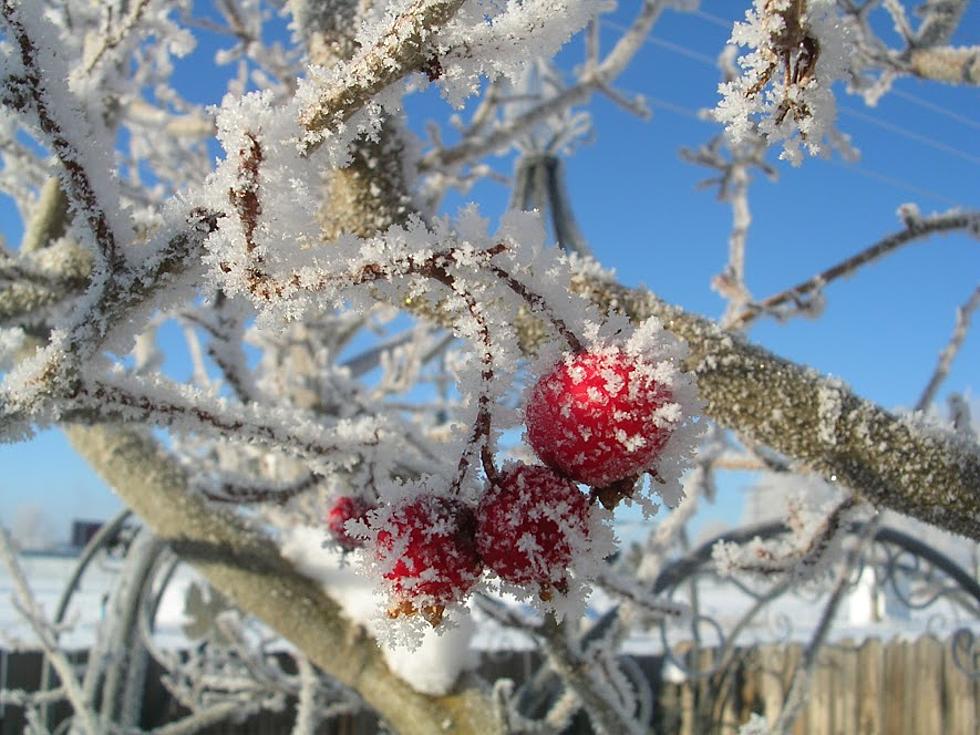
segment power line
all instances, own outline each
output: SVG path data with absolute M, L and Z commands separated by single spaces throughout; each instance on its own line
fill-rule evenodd
M 653 107 L 665 110 L 684 117 L 692 118 L 700 122 L 710 123 L 713 121 L 707 120 L 697 111 L 691 108 L 671 102 L 671 101 L 656 97 L 652 97 L 644 94 L 643 99 Z
M 713 68 L 717 68 L 716 60 L 710 56 L 677 43 L 651 35 L 647 35 L 643 40 L 643 43 L 659 47 Z M 601 24 L 620 32 L 626 32 L 630 29 L 628 26 L 618 22 L 606 19 L 602 19 Z
M 849 107 L 839 106 L 841 112 L 913 141 L 976 165 L 980 163 L 980 157 L 962 151 L 954 147 L 930 137 Z M 676 43 L 652 36 L 643 39 L 645 43 L 685 57 L 703 65 L 717 68 L 716 61 L 709 56 Z M 603 24 L 621 32 L 628 30 L 626 26 L 616 22 L 604 20 Z M 918 100 L 921 105 L 938 107 L 924 100 Z M 949 116 L 960 117 L 954 113 L 945 111 Z M 980 128 L 978 124 L 968 120 L 971 125 Z M 902 97 L 908 98 L 907 92 Z M 718 19 L 717 15 L 712 17 Z
M 956 206 L 962 203 L 932 190 L 917 185 L 905 179 L 894 177 L 854 163 L 848 163 L 833 158 L 828 161 L 840 169 L 880 182 L 898 190 L 913 194 L 920 197 L 928 197 L 949 206 Z M 645 96 L 645 100 L 652 106 L 684 117 L 693 118 L 704 121 L 701 115 L 694 109 L 661 98 Z
M 648 36 L 646 40 L 651 44 L 673 52 L 679 55 L 684 56 L 700 63 L 717 69 L 717 60 L 708 55 L 698 52 L 676 43 L 660 38 L 652 36 Z M 625 30 L 624 28 L 619 30 Z
M 948 206 L 960 206 L 964 202 L 955 200 L 934 191 L 919 186 L 901 178 L 893 177 L 854 163 L 845 162 L 831 158 L 828 162 L 837 167 L 888 185 L 895 189 L 921 196 L 929 197 Z
M 927 100 L 916 95 L 893 88 L 887 94 L 896 96 L 918 106 L 949 118 L 961 124 L 980 130 L 980 123 L 975 120 L 959 114 L 942 105 Z
M 898 125 L 867 114 L 849 107 L 839 106 L 841 112 L 862 121 L 937 150 L 959 158 L 975 165 L 980 165 L 980 157 L 962 151 L 952 146 Z
M 709 23 L 726 29 L 730 31 L 732 28 L 734 21 L 697 9 L 698 10 L 691 11 L 690 14 Z

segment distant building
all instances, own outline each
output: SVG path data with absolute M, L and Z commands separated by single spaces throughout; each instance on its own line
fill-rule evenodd
M 103 521 L 88 521 L 74 520 L 72 524 L 71 537 L 70 543 L 73 548 L 84 548 L 88 543 L 103 525 Z

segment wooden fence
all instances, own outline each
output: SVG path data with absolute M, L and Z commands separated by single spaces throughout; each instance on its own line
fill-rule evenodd
M 980 730 L 980 679 L 968 677 L 955 666 L 949 644 L 926 636 L 914 642 L 869 640 L 860 645 L 838 644 L 824 648 L 812 684 L 810 700 L 796 723 L 793 735 L 976 735 Z M 733 735 L 753 711 L 775 720 L 802 652 L 799 644 L 762 646 L 739 651 L 723 672 L 695 681 L 666 681 L 661 657 L 642 657 L 635 659 L 649 680 L 657 703 L 649 731 L 666 735 Z M 241 724 L 226 724 L 205 729 L 206 735 L 275 735 L 291 731 L 292 702 L 280 713 L 262 713 Z M 160 683 L 159 668 L 148 671 L 142 727 L 154 728 L 184 714 Z M 483 671 L 489 678 L 509 677 L 520 683 L 537 665 L 537 655 L 516 653 L 484 660 Z M 6 686 L 31 689 L 40 679 L 40 656 L 34 653 L 8 654 Z M 317 735 L 370 735 L 378 731 L 376 720 L 367 713 L 323 724 Z M 18 735 L 24 730 L 21 710 L 8 706 L 0 719 L 0 735 Z M 590 732 L 586 719 L 578 717 L 568 732 L 576 735 Z M 701 665 L 709 664 L 717 652 L 706 650 L 698 652 Z M 68 709 L 59 706 L 56 716 L 65 717 Z
M 977 735 L 980 729 L 980 679 L 969 677 L 955 665 L 950 645 L 928 636 L 914 641 L 894 641 L 886 644 L 873 639 L 858 645 L 843 643 L 823 648 L 811 685 L 810 696 L 792 731 L 796 735 Z M 802 656 L 801 644 L 767 645 L 740 651 L 733 665 L 720 675 L 692 683 L 661 686 L 653 731 L 681 735 L 708 733 L 734 735 L 753 711 L 764 715 L 771 724 L 781 710 L 793 676 Z M 712 661 L 713 651 L 701 651 L 702 665 Z

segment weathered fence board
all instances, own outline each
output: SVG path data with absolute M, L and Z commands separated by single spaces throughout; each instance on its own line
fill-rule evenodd
M 812 683 L 811 697 L 793 729 L 794 735 L 976 735 L 980 721 L 980 680 L 970 678 L 956 667 L 949 645 L 929 636 L 913 642 L 869 640 L 858 646 L 843 642 L 823 649 Z M 649 730 L 666 735 L 733 735 L 753 711 L 763 714 L 771 724 L 778 715 L 801 657 L 800 644 L 762 646 L 737 652 L 728 670 L 692 681 L 679 682 L 662 680 L 663 660 L 657 656 L 636 659 L 650 680 L 657 707 Z M 156 727 L 187 713 L 168 694 L 160 682 L 160 668 L 150 665 L 143 708 L 143 728 Z M 289 702 L 283 712 L 258 714 L 245 722 L 212 726 L 204 735 L 273 735 L 291 730 L 293 703 Z M 490 679 L 505 677 L 519 683 L 528 679 L 541 660 L 537 653 L 516 653 L 486 657 L 481 672 Z M 8 654 L 6 686 L 31 690 L 37 687 L 40 675 L 40 654 Z M 368 735 L 378 732 L 377 721 L 368 713 L 324 723 L 317 735 Z M 20 709 L 8 706 L 0 719 L 0 735 L 19 735 L 24 728 Z M 700 649 L 686 659 L 710 667 L 718 652 Z M 576 718 L 568 733 L 589 733 L 585 718 Z M 53 713 L 57 721 L 68 715 L 67 706 L 59 705 Z

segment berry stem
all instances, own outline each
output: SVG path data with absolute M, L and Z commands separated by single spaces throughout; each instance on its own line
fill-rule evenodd
M 425 266 L 420 273 L 442 283 L 463 299 L 471 315 L 478 325 L 479 337 L 483 347 L 481 379 L 483 384 L 478 400 L 477 414 L 468 443 L 459 461 L 456 474 L 451 485 L 451 494 L 458 494 L 470 465 L 472 452 L 479 444 L 484 468 L 491 468 L 486 472 L 491 479 L 496 474 L 489 445 L 492 428 L 492 417 L 490 407 L 490 388 L 493 382 L 494 376 L 492 343 L 489 325 L 477 301 L 471 293 L 460 287 L 456 280 L 443 266 L 433 263 Z
M 564 321 L 555 315 L 550 309 L 546 301 L 541 295 L 531 291 L 528 287 L 498 265 L 491 263 L 488 268 L 530 306 L 532 310 L 544 316 L 552 323 L 556 330 L 567 342 L 571 351 L 577 354 L 586 351 L 583 342 L 567 325 Z

